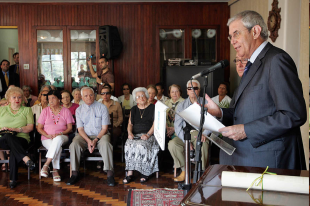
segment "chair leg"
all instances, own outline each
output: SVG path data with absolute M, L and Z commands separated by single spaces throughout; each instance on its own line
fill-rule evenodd
M 30 179 L 30 167 L 28 167 L 28 182 Z
M 178 176 L 177 175 L 177 168 L 174 168 L 174 177 Z
M 41 151 L 39 151 L 39 179 L 41 179 L 41 163 L 42 165 L 41 160 L 42 162 L 41 155 Z
M 158 180 L 159 176 L 159 172 L 156 172 L 156 177 Z

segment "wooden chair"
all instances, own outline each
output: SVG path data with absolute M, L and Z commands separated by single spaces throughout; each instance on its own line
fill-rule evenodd
M 29 133 L 30 139 L 30 143 L 27 149 L 26 150 L 26 154 L 30 155 L 32 151 L 33 152 L 36 139 L 35 127 L 36 121 L 36 116 L 34 113 L 34 129 L 33 131 Z M 6 172 L 8 172 L 8 166 L 9 160 L 6 154 L 8 153 L 6 152 L 10 152 L 10 150 L 0 149 L 0 152 L 3 152 L 6 159 L 4 160 L 0 160 L 0 164 L 4 163 L 6 168 Z M 30 180 L 30 167 L 28 167 L 28 180 Z

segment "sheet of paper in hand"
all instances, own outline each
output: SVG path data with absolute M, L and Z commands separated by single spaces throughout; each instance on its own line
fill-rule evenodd
M 227 154 L 232 155 L 234 151 L 237 148 L 235 148 L 220 138 L 216 135 L 214 135 L 219 133 L 218 129 L 225 127 L 225 126 L 214 117 L 210 114 L 208 112 L 206 116 L 205 114 L 205 121 L 203 127 L 204 130 L 208 130 L 215 133 L 215 134 L 212 133 L 209 138 L 207 135 L 207 138 L 215 144 L 221 149 L 227 153 Z M 199 130 L 200 121 L 200 117 L 201 107 L 197 104 L 193 104 L 184 110 L 178 113 L 182 118 L 197 130 Z
M 165 144 L 166 126 L 166 110 L 170 107 L 168 107 L 160 101 L 156 101 L 158 102 L 155 105 L 155 112 L 154 131 L 154 135 L 158 143 L 162 150 L 166 149 L 165 148 Z

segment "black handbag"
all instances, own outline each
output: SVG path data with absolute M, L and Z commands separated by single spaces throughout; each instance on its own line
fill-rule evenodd
M 15 131 L 5 130 L 1 130 L 0 133 L 1 136 L 4 136 L 6 134 L 10 134 L 14 136 L 18 133 Z

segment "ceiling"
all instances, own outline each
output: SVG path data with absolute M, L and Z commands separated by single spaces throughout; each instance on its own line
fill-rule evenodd
M 111 2 L 153 2 L 227 2 L 230 0 L 0 0 L 0 3 L 5 3 L 3 2 L 10 3 L 58 3 L 78 3 L 85 2 L 92 3 Z

